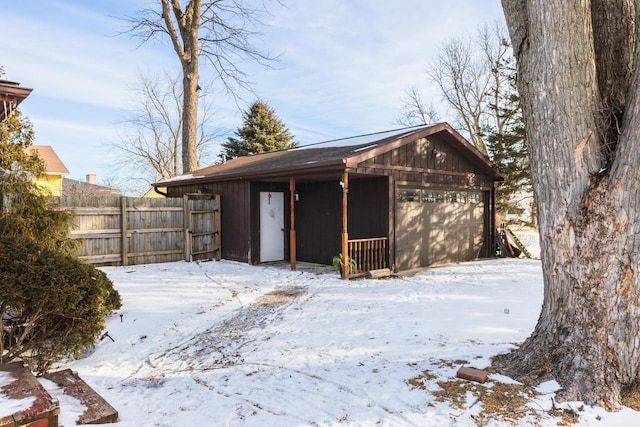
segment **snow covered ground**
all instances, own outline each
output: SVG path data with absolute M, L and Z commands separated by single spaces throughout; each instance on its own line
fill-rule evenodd
M 474 385 L 477 390 L 489 390 L 513 381 L 494 373 L 483 386 L 455 379 L 458 367 L 488 368 L 491 356 L 508 351 L 529 335 L 538 317 L 542 299 L 542 280 L 539 260 L 497 259 L 432 269 L 410 277 L 376 280 L 342 281 L 334 274 L 318 274 L 230 262 L 179 263 L 103 268 L 122 295 L 123 308 L 108 320 L 108 335 L 84 358 L 62 364 L 60 368 L 73 368 L 120 412 L 120 426 L 447 426 L 512 425 L 498 413 L 480 422 L 484 404 L 472 390 L 465 390 L 458 405 L 442 394 L 444 385 Z M 640 414 L 628 408 L 612 414 L 573 402 L 560 406 L 578 411 L 581 426 L 624 426 L 640 424 Z M 561 419 L 548 414 L 556 383 L 545 383 L 526 407 L 516 425 L 556 426 Z M 60 394 L 55 385 L 45 384 L 61 400 L 61 423 L 71 427 L 82 410 L 81 405 Z

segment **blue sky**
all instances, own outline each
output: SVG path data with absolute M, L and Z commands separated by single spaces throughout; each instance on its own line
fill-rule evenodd
M 406 87 L 418 85 L 437 102 L 437 91 L 430 89 L 425 73 L 427 63 L 434 58 L 443 42 L 458 35 L 472 35 L 480 25 L 503 19 L 500 0 L 399 0 L 326 0 L 304 1 L 284 0 L 285 7 L 273 2 L 263 30 L 262 47 L 282 55 L 273 69 L 247 64 L 256 95 L 271 105 L 299 142 L 303 144 L 397 128 L 394 121 L 401 111 L 401 98 Z M 96 173 L 100 182 L 129 180 L 133 172 L 116 167 L 118 153 L 114 146 L 122 137 L 124 127 L 120 124 L 133 104 L 133 90 L 138 74 L 157 75 L 180 67 L 170 44 L 151 43 L 140 46 L 126 35 L 119 35 L 127 26 L 120 18 L 132 15 L 152 2 L 147 0 L 31 0 L 22 2 L 2 2 L 4 44 L 0 48 L 0 63 L 5 69 L 5 78 L 35 89 L 20 109 L 35 124 L 36 144 L 53 146 L 70 171 L 69 178 L 83 180 L 87 173 Z M 239 107 L 233 99 L 218 91 L 211 96 L 220 144 L 242 124 L 242 111 L 257 96 L 245 93 Z M 215 157 L 221 149 L 215 144 L 211 158 Z M 200 77 L 207 79 L 206 68 Z

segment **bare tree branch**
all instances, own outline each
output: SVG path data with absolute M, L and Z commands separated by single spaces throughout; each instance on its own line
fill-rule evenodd
M 121 153 L 121 164 L 129 166 L 133 165 L 145 176 L 148 183 L 161 179 L 173 177 L 181 174 L 181 134 L 183 125 L 182 102 L 182 90 L 178 77 L 166 73 L 161 77 L 140 75 L 135 89 L 137 102 L 130 111 L 129 115 L 121 122 L 123 126 L 123 137 L 117 148 Z M 212 107 L 204 95 L 200 99 L 201 106 L 198 124 L 198 138 L 196 142 L 198 157 L 202 157 L 217 135 L 209 129 L 214 117 Z
M 263 25 L 262 18 L 267 12 L 264 1 L 255 7 L 246 5 L 242 0 L 215 0 L 211 1 L 189 0 L 183 7 L 179 0 L 158 0 L 159 4 L 158 9 L 149 8 L 139 11 L 136 17 L 126 18 L 131 25 L 129 34 L 144 43 L 156 38 L 161 39 L 168 37 L 181 63 L 183 92 L 182 107 L 183 116 L 182 131 L 182 157 L 183 171 L 188 172 L 198 168 L 198 92 L 201 88 L 199 67 L 200 59 L 204 58 L 213 71 L 216 81 L 237 101 L 241 90 L 252 91 L 252 85 L 248 75 L 239 64 L 254 62 L 268 67 L 277 57 L 260 49 L 256 44 L 261 35 L 260 29 Z
M 432 101 L 428 103 L 424 100 L 418 88 L 413 86 L 406 90 L 405 95 L 401 100 L 403 103 L 403 110 L 400 116 L 399 115 L 393 123 L 404 126 L 414 126 L 435 123 L 441 120 L 439 114 Z

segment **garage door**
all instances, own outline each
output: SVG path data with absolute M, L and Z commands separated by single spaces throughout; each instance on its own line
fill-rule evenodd
M 486 192 L 476 191 L 447 190 L 415 187 L 398 187 L 396 201 L 396 267 L 400 270 L 405 270 L 439 264 L 472 260 L 481 255 L 485 238 L 485 216 Z

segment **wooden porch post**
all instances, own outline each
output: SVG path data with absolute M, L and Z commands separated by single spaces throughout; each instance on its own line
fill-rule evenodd
M 295 215 L 295 177 L 290 177 L 289 183 L 290 189 L 290 256 L 291 270 L 296 270 L 296 244 Z
M 190 262 L 192 258 L 191 237 L 191 215 L 189 207 L 189 197 L 186 193 L 183 196 L 183 222 L 184 226 L 183 230 L 184 240 L 184 258 L 186 262 Z
M 348 250 L 348 239 L 347 216 L 347 205 L 348 183 L 348 172 L 344 171 L 342 175 L 342 256 L 343 262 L 342 269 L 343 277 L 347 278 L 349 273 Z
M 489 257 L 495 256 L 497 246 L 496 231 L 497 233 L 496 214 L 496 199 L 495 195 L 496 191 L 496 183 L 494 182 L 491 187 L 490 194 L 490 212 L 489 225 L 490 229 L 489 234 L 490 247 L 488 248 L 486 256 Z

